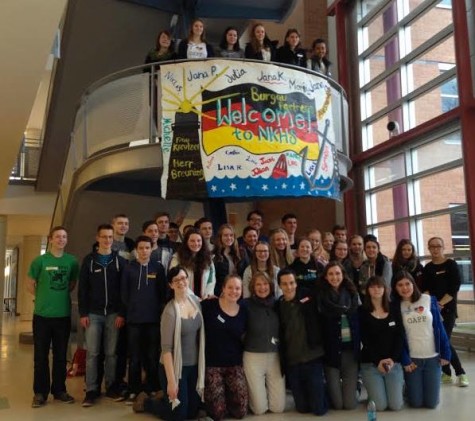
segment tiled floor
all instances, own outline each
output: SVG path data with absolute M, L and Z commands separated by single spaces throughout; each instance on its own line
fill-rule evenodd
M 32 378 L 33 368 L 32 345 L 19 344 L 18 336 L 20 332 L 31 330 L 31 324 L 19 322 L 9 316 L 4 316 L 3 325 L 3 333 L 1 337 L 0 362 L 0 421 L 47 421 L 66 420 L 70 421 L 91 419 L 103 421 L 154 419 L 153 415 L 133 414 L 131 407 L 127 407 L 122 403 L 115 403 L 102 399 L 96 406 L 89 408 L 82 408 L 79 403 L 83 397 L 83 378 L 68 379 L 68 391 L 79 401 L 71 405 L 49 401 L 45 407 L 34 409 L 30 407 L 32 395 Z M 422 410 L 406 409 L 397 413 L 386 412 L 378 414 L 379 420 L 404 420 L 431 421 L 438 420 L 463 421 L 473 419 L 475 412 L 475 354 L 461 352 L 460 355 L 473 385 L 467 388 L 446 385 L 442 386 L 442 402 L 436 410 Z M 288 397 L 289 410 L 283 414 L 268 414 L 264 416 L 248 416 L 249 419 L 272 421 L 303 419 L 314 419 L 313 415 L 302 415 L 290 410 L 292 399 Z M 330 411 L 325 418 L 337 421 L 350 420 L 354 421 L 367 419 L 364 407 L 362 403 L 356 411 Z

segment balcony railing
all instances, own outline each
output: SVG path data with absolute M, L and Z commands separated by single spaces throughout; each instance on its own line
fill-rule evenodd
M 41 151 L 42 143 L 40 139 L 28 138 L 24 137 L 22 142 L 21 147 L 14 166 L 9 177 L 11 184 L 34 184 L 37 178 L 38 168 Z

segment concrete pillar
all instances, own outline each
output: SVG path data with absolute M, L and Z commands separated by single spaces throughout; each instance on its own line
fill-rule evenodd
M 40 236 L 23 236 L 23 243 L 20 247 L 19 256 L 18 287 L 17 292 L 17 312 L 20 313 L 20 321 L 29 321 L 33 319 L 34 297 L 26 290 L 26 280 L 29 267 L 33 259 L 39 255 L 41 251 L 42 237 Z
M 3 311 L 4 307 L 3 302 L 4 295 L 5 273 L 5 266 L 6 244 L 7 222 L 7 217 L 4 215 L 0 215 L 0 295 L 1 301 L 0 312 L 1 310 L 0 319 L 0 335 L 2 334 L 3 316 Z

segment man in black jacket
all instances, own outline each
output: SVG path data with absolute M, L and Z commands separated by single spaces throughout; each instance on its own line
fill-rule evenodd
M 119 330 L 124 324 L 124 308 L 121 300 L 120 285 L 121 273 L 126 261 L 111 249 L 114 237 L 113 225 L 103 224 L 98 227 L 96 238 L 98 246 L 96 250 L 85 257 L 82 264 L 79 278 L 78 301 L 81 326 L 85 329 L 85 337 L 87 349 L 86 370 L 86 395 L 82 405 L 86 407 L 92 406 L 99 393 L 97 382 L 98 366 L 98 358 L 103 342 L 105 358 L 105 371 L 106 395 L 115 399 L 116 355 L 116 350 Z

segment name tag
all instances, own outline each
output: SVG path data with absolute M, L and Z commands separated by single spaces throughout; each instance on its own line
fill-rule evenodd
M 393 321 L 391 321 L 390 323 L 389 321 L 389 326 L 394 326 L 397 324 Z
M 59 270 L 59 267 L 55 266 L 48 266 L 44 268 L 46 269 L 44 270 L 48 271 Z
M 94 272 L 97 273 L 102 272 L 102 269 L 95 269 Z
M 152 273 L 151 275 L 150 272 L 147 276 L 148 279 L 156 279 L 156 274 Z
M 220 314 L 219 316 L 218 314 L 217 318 L 221 323 L 225 323 L 225 321 Z

